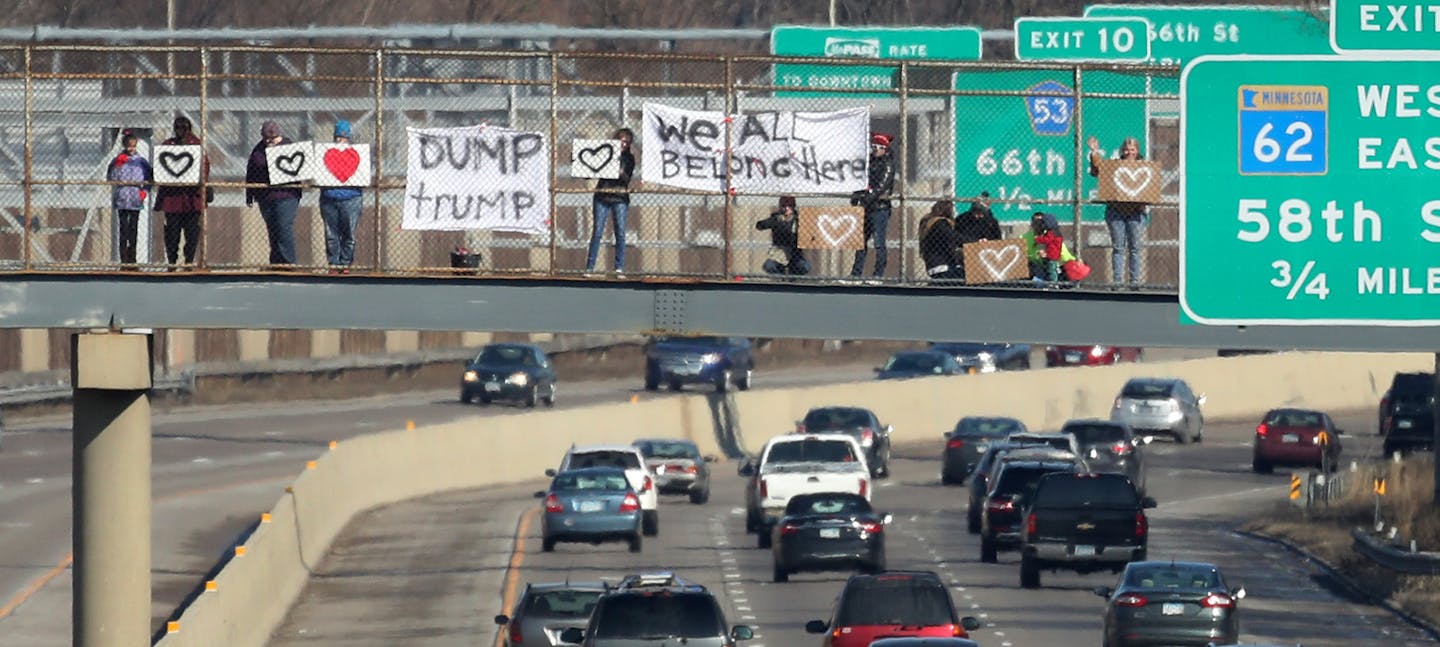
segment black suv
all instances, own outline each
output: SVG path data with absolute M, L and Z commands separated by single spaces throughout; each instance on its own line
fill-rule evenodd
M 1021 538 L 1020 584 L 1024 588 L 1039 588 L 1041 570 L 1072 570 L 1082 575 L 1103 569 L 1118 573 L 1130 562 L 1146 560 L 1148 540 L 1148 518 L 1143 510 L 1156 507 L 1151 497 L 1141 497 L 1128 477 L 1113 473 L 1054 473 L 1041 477 L 1026 512 L 1025 526 Z
M 987 563 L 995 563 L 1000 549 L 1011 550 L 1019 546 L 1025 508 L 1043 476 L 1058 472 L 1073 472 L 1080 471 L 1076 461 L 1037 459 L 1002 460 L 989 490 L 985 495 L 981 519 L 980 546 L 980 561 Z
M 1391 386 L 1382 398 L 1379 410 L 1379 433 L 1384 436 L 1383 451 L 1387 457 L 1397 451 L 1427 450 L 1432 447 L 1434 434 L 1435 378 L 1433 373 L 1398 373 L 1393 377 Z
M 718 392 L 727 392 L 732 386 L 742 391 L 750 389 L 754 365 L 750 341 L 741 337 L 698 336 L 694 337 L 658 337 L 647 341 L 644 383 L 645 390 L 654 391 L 664 382 L 671 391 L 678 391 L 686 384 L 712 384 Z
M 600 597 L 585 629 L 569 628 L 560 634 L 561 641 L 586 647 L 646 647 L 658 644 L 683 644 L 695 647 L 734 647 L 736 641 L 752 639 L 754 630 L 741 624 L 730 628 L 715 596 L 704 587 L 667 572 L 629 575 L 613 590 Z
M 796 433 L 837 433 L 849 435 L 854 438 L 864 451 L 871 475 L 878 478 L 890 475 L 891 435 L 893 428 L 889 425 L 882 425 L 875 414 L 869 409 L 859 407 L 827 406 L 812 408 L 796 425 Z

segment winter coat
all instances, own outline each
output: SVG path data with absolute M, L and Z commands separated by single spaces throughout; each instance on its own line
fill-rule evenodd
M 301 191 L 298 187 L 291 185 L 279 185 L 246 189 L 246 199 L 247 205 L 257 202 L 270 202 L 289 198 L 300 199 Z M 270 181 L 266 153 L 266 142 L 262 140 L 253 148 L 248 161 L 246 182 L 250 184 L 262 184 L 269 185 Z M 294 143 L 288 138 L 282 138 L 280 145 Z
M 868 212 L 892 209 L 889 197 L 893 191 L 896 173 L 894 155 L 893 150 L 887 149 L 884 155 L 877 158 L 872 156 L 869 160 L 869 171 L 867 188 L 853 193 L 851 199 L 851 204 L 861 206 Z
M 799 217 L 796 215 L 787 220 L 783 218 L 781 212 L 774 212 L 767 218 L 757 222 L 755 226 L 757 230 L 770 230 L 772 245 L 788 252 L 798 248 Z
M 141 155 L 122 152 L 110 164 L 107 174 L 108 181 L 133 183 L 129 185 L 113 186 L 112 191 L 112 208 L 118 210 L 137 211 L 143 209 L 149 185 L 153 180 L 153 171 L 151 165 Z
M 157 209 L 167 213 L 190 213 L 202 211 L 207 202 L 199 185 L 178 185 L 176 186 L 160 186 L 157 191 Z M 171 138 L 165 140 L 162 145 L 202 145 L 201 139 L 192 133 L 182 139 Z M 202 155 L 201 172 L 202 181 L 208 181 L 210 166 L 208 155 Z
M 620 154 L 620 174 L 616 179 L 601 178 L 597 182 L 594 198 L 605 204 L 629 204 L 630 200 L 628 188 L 633 176 L 635 161 L 633 153 L 627 149 Z
M 1000 225 L 989 208 L 977 208 L 972 206 L 972 208 L 957 216 L 955 222 L 955 232 L 961 244 L 966 244 L 984 240 L 1001 240 L 1003 236 Z
M 929 213 L 918 222 L 921 255 L 928 272 L 937 273 L 956 268 L 961 264 L 960 249 L 960 241 L 949 217 L 939 214 Z

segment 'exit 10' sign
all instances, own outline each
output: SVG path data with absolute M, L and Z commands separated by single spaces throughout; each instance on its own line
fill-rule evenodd
M 1017 60 L 1133 62 L 1143 62 L 1150 58 L 1150 24 L 1147 19 L 1135 17 L 1078 18 L 1044 18 L 1022 17 L 1015 21 L 1015 53 Z

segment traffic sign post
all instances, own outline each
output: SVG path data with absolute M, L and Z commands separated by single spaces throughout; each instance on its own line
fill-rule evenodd
M 1440 325 L 1440 195 L 1433 190 L 1440 165 L 1440 83 L 1440 57 L 1267 56 L 1203 57 L 1187 66 L 1182 76 L 1180 300 L 1184 313 L 1201 324 L 1357 325 Z
M 1045 60 L 1123 62 L 1143 62 L 1150 58 L 1149 22 L 1142 18 L 1042 18 L 1022 17 L 1015 20 L 1015 53 L 1017 60 Z
M 1336 53 L 1415 51 L 1440 51 L 1440 0 L 1330 0 L 1330 45 Z
M 898 60 L 980 60 L 982 50 L 980 29 L 972 27 L 920 28 L 827 28 L 803 26 L 777 26 L 772 29 L 771 50 L 773 55 L 857 59 Z M 776 64 L 774 72 L 774 85 L 819 90 L 830 89 L 887 91 L 897 89 L 896 67 L 851 65 L 833 66 L 806 64 Z M 833 94 L 811 93 L 784 93 L 788 96 L 833 96 Z

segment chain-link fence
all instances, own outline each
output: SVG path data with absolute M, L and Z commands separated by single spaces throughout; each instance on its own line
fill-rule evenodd
M 331 48 L 35 46 L 0 50 L 0 268 L 7 271 L 286 271 L 485 276 L 614 275 L 673 279 L 839 281 L 861 278 L 899 284 L 1074 285 L 1072 257 L 1091 269 L 1079 285 L 1174 290 L 1178 271 L 1178 97 L 1151 91 L 1176 68 L 967 62 L 948 63 L 730 56 Z M 1119 157 L 1127 139 L 1149 166 L 1129 166 L 1115 184 L 1153 182 L 1142 202 L 1101 202 L 1102 162 Z M 191 123 L 204 153 L 197 161 L 168 146 L 180 116 Z M 138 157 L 147 162 L 152 180 L 117 171 Z M 615 147 L 624 130 L 634 140 L 628 151 Z M 138 138 L 134 153 L 125 151 L 126 132 Z

